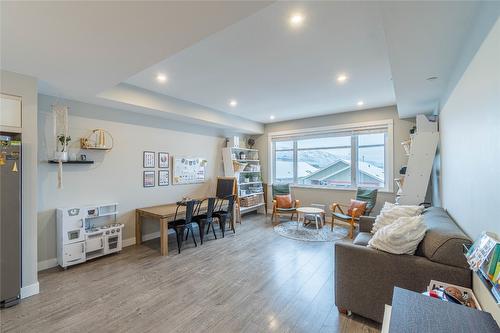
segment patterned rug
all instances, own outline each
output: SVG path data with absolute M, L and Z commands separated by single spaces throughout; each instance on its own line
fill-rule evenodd
M 331 232 L 331 225 L 326 225 L 318 231 L 314 223 L 310 223 L 305 227 L 301 221 L 297 231 L 297 221 L 289 221 L 287 222 L 282 222 L 274 227 L 274 231 L 284 237 L 297 240 L 319 242 L 332 242 L 348 237 L 348 228 L 336 225 Z

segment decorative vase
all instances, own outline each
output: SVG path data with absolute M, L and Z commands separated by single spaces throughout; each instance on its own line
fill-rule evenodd
M 68 152 L 65 151 L 61 152 L 57 152 L 57 150 L 54 154 L 54 160 L 56 161 L 60 161 L 64 162 L 68 161 Z

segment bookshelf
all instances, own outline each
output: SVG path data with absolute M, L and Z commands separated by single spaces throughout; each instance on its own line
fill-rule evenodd
M 394 179 L 398 189 L 396 195 L 396 202 L 405 205 L 417 205 L 424 202 L 435 156 L 437 146 L 439 139 L 439 134 L 437 124 L 437 120 L 430 120 L 424 115 L 417 115 L 417 128 L 416 133 L 410 135 L 410 139 L 400 143 L 402 146 L 408 159 L 405 174 L 398 178 Z
M 264 194 L 259 156 L 259 151 L 256 149 L 234 147 L 223 148 L 223 157 L 224 175 L 227 177 L 235 177 L 237 181 L 237 193 L 239 205 L 238 205 L 241 214 L 257 210 L 264 207 L 265 203 L 264 198 Z

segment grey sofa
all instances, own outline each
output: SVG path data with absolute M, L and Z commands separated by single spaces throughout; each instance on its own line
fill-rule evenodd
M 424 222 L 428 228 L 425 236 L 419 245 L 415 255 L 395 255 L 373 249 L 366 246 L 371 236 L 370 232 L 375 218 L 371 217 L 362 217 L 359 224 L 360 232 L 353 242 L 336 242 L 335 247 L 335 302 L 340 312 L 345 310 L 382 323 L 385 304 L 391 304 L 393 289 L 396 286 L 418 292 L 424 292 L 431 279 L 471 288 L 472 280 L 472 275 L 464 256 L 462 248 L 462 244 L 471 244 L 470 240 L 443 209 L 432 207 L 423 212 Z

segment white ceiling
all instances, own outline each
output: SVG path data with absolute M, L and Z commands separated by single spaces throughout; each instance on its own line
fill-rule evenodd
M 300 118 L 324 114 L 356 110 L 358 99 L 365 102 L 364 109 L 396 104 L 381 17 L 377 3 L 353 2 L 311 2 L 300 4 L 278 2 L 262 10 L 131 77 L 126 82 L 136 86 L 262 122 L 270 122 L 269 115 L 274 115 L 276 121 Z M 295 12 L 302 12 L 306 19 L 302 27 L 291 28 L 287 18 Z M 344 84 L 338 85 L 335 79 L 338 73 L 347 73 L 350 79 Z M 157 73 L 166 73 L 169 79 L 166 84 L 160 84 L 155 79 Z M 227 104 L 232 97 L 238 101 L 238 106 L 234 109 Z
M 420 2 L 416 1 L 316 2 L 265 2 L 249 1 L 227 2 L 79 2 L 1 2 L 0 20 L 1 68 L 39 78 L 42 93 L 176 119 L 256 133 L 263 131 L 261 122 L 270 122 L 269 115 L 275 115 L 275 121 L 396 104 L 401 118 L 434 110 L 447 85 L 455 64 L 484 4 L 476 1 Z M 305 16 L 304 26 L 292 29 L 288 23 L 289 16 L 298 11 Z M 157 83 L 154 76 L 161 71 L 168 75 L 169 81 L 162 86 Z M 335 78 L 338 73 L 346 73 L 350 79 L 343 85 L 337 85 Z M 238 100 L 237 108 L 229 108 L 228 101 L 233 98 Z M 439 76 L 438 80 L 431 82 L 424 80 L 430 76 Z M 362 108 L 356 105 L 358 99 L 366 102 Z

